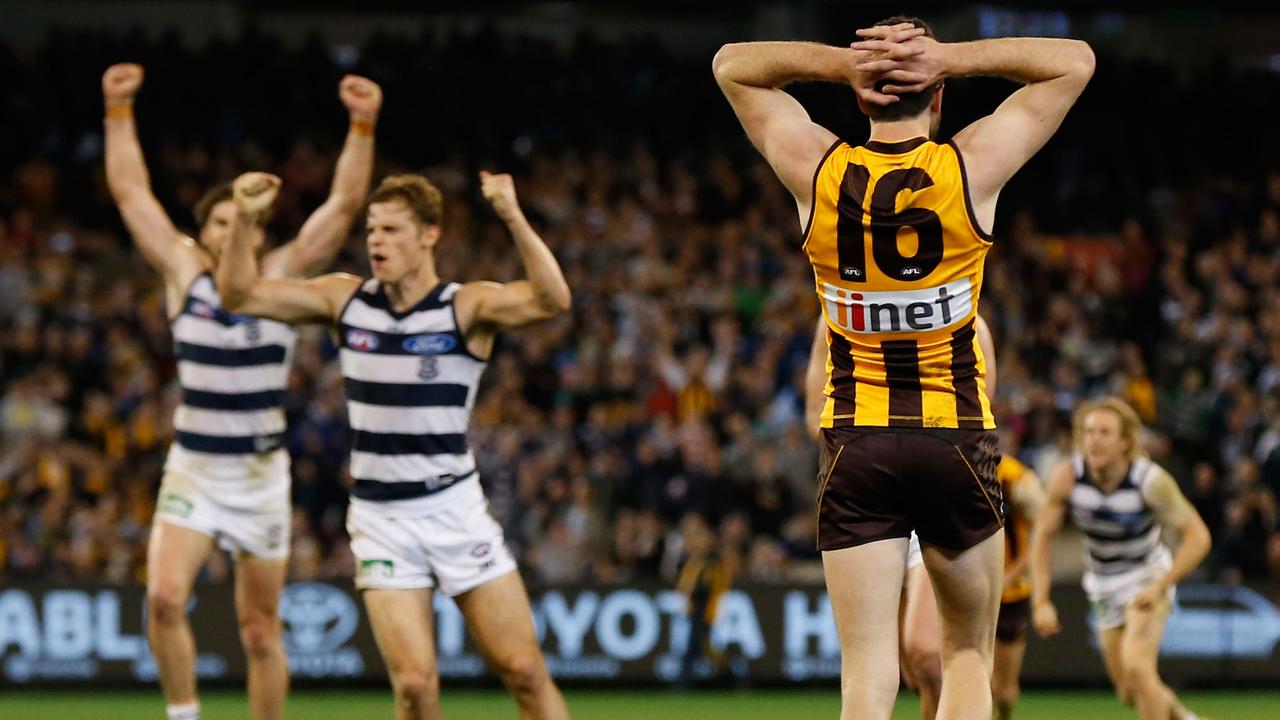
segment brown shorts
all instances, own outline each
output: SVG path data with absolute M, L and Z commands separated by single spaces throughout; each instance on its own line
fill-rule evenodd
M 824 551 L 843 549 L 880 540 L 907 536 L 914 529 L 924 543 L 951 550 L 966 550 L 1003 528 L 1002 497 L 996 471 L 1000 458 L 995 430 L 850 427 L 823 430 L 820 442 L 820 488 L 818 500 L 818 549 Z
M 996 636 L 999 641 L 1006 643 L 1016 643 L 1024 640 L 1029 626 L 1030 616 L 1030 597 L 1024 599 L 1001 604 L 997 621 Z

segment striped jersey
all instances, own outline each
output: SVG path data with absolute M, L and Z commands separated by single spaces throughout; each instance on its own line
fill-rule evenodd
M 985 258 L 992 241 L 973 216 L 961 155 L 955 146 L 917 138 L 897 143 L 871 141 L 857 148 L 838 141 L 820 163 L 814 178 L 812 212 L 805 231 L 805 250 L 814 269 L 816 288 L 828 330 L 828 378 L 821 427 L 878 426 L 992 429 L 995 423 L 985 389 L 986 362 L 974 332 Z
M 353 434 L 350 469 L 355 482 L 352 493 L 356 499 L 375 501 L 407 500 L 429 496 L 457 482 L 475 477 L 476 465 L 466 437 L 478 385 L 487 363 L 469 352 L 452 304 L 461 284 L 442 282 L 407 312 L 395 312 L 380 282 L 371 278 L 353 295 L 339 318 L 340 360 L 346 383 L 348 418 Z
M 182 399 L 174 417 L 176 441 L 166 467 L 199 475 L 243 476 L 252 460 L 283 447 L 286 419 L 281 403 L 288 379 L 296 335 L 291 326 L 271 320 L 234 315 L 223 308 L 212 276 L 206 272 L 197 277 L 188 291 L 181 312 L 171 321 Z
M 1170 553 L 1161 542 L 1161 527 L 1145 499 L 1146 485 L 1158 471 L 1158 466 L 1147 458 L 1138 458 L 1132 462 L 1123 480 L 1114 491 L 1105 494 L 1095 483 L 1082 457 L 1077 455 L 1072 459 L 1076 479 L 1069 498 L 1072 519 L 1086 536 L 1086 568 L 1089 574 L 1100 577 L 1119 576 L 1164 561 Z

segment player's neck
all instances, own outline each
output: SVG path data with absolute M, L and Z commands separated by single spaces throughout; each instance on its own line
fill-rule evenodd
M 392 308 L 395 312 L 404 312 L 415 306 L 440 283 L 440 279 L 435 269 L 433 260 L 428 257 L 418 268 L 402 277 L 396 281 L 383 284 Z
M 1120 484 L 1123 480 L 1127 472 L 1129 463 L 1124 459 L 1107 464 L 1097 468 L 1091 468 L 1095 481 L 1100 487 L 1112 489 Z
M 894 143 L 915 138 L 931 136 L 931 117 L 927 112 L 918 117 L 888 121 L 872 121 L 869 140 L 887 143 Z

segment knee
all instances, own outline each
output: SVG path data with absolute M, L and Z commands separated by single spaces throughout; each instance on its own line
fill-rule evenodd
M 243 613 L 239 619 L 241 641 L 247 656 L 254 658 L 259 658 L 272 654 L 281 649 L 281 630 L 279 618 L 273 613 L 261 612 Z
M 166 626 L 175 624 L 181 621 L 185 615 L 185 608 L 187 601 L 187 594 L 175 585 L 164 583 L 155 583 L 148 585 L 146 603 L 148 620 L 152 623 Z
M 391 678 L 394 692 L 398 703 L 415 708 L 429 707 L 437 702 L 439 697 L 439 681 L 437 673 L 419 669 L 395 671 Z
M 533 695 L 537 693 L 550 681 L 550 676 L 539 654 L 533 653 L 521 653 L 510 657 L 502 661 L 499 665 L 499 672 L 505 685 L 516 695 Z
M 1144 663 L 1126 667 L 1125 678 L 1125 684 L 1133 699 L 1148 696 L 1159 692 L 1162 686 L 1155 668 Z
M 903 661 L 908 666 L 910 676 L 918 685 L 926 687 L 936 687 L 941 685 L 941 667 L 938 649 L 926 643 L 908 641 L 903 647 Z

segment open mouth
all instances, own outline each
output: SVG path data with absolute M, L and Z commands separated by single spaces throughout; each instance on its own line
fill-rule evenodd
M 371 264 L 376 266 L 384 264 L 386 261 L 386 256 L 380 253 L 372 253 L 370 256 Z

